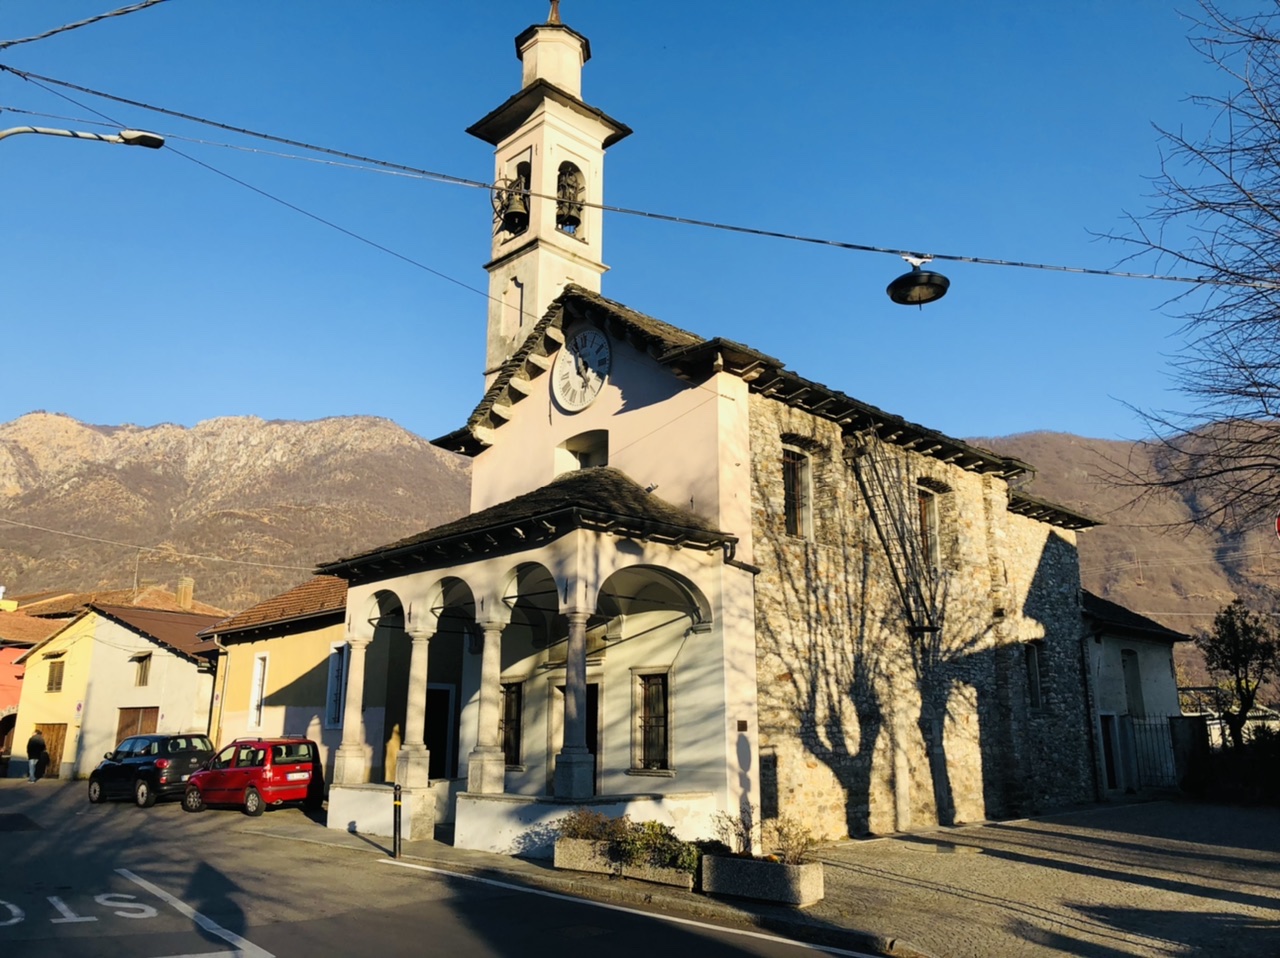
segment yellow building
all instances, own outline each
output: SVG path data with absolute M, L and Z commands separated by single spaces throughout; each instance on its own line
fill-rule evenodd
M 219 650 L 210 734 L 218 745 L 246 736 L 303 735 L 319 743 L 328 774 L 332 772 L 332 752 L 340 742 L 347 653 L 345 646 L 346 581 L 330 576 L 319 576 L 205 629 L 201 636 L 213 641 Z M 370 743 L 369 756 L 373 765 L 373 748 Z

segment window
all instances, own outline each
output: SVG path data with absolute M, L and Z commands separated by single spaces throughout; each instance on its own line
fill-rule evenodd
M 249 707 L 249 728 L 260 729 L 262 725 L 264 711 L 268 656 L 264 654 L 255 655 Z
M 500 735 L 503 747 L 505 764 L 512 766 L 521 765 L 521 724 L 523 689 L 523 683 L 503 683 L 502 688 L 502 709 L 500 721 Z
M 149 683 L 149 676 L 152 657 L 151 653 L 147 653 L 133 657 L 136 664 L 135 682 L 135 686 L 140 687 L 146 687 Z
M 940 566 L 940 541 L 938 495 L 930 489 L 919 487 L 917 491 L 921 554 L 921 560 L 928 569 L 937 570 Z
M 1121 660 L 1125 689 L 1128 715 L 1139 718 L 1146 716 L 1138 656 L 1137 652 L 1132 649 L 1122 649 L 1121 654 Z
M 669 768 L 668 677 L 666 673 L 639 675 L 640 690 L 640 743 L 639 768 L 646 770 L 664 770 Z
M 581 227 L 583 211 L 583 200 L 585 192 L 585 179 L 579 168 L 571 162 L 562 162 L 559 167 L 557 174 L 556 228 L 569 235 L 577 236 Z
M 799 537 L 807 537 L 811 534 L 810 485 L 810 460 L 806 454 L 797 449 L 784 446 L 782 454 L 782 463 L 784 498 L 785 530 L 788 535 Z
M 607 430 L 590 430 L 569 438 L 558 447 L 555 453 L 555 467 L 556 475 L 580 469 L 607 466 L 609 461 L 608 436 Z
M 334 643 L 330 649 L 328 664 L 328 681 L 324 724 L 325 728 L 340 728 L 343 723 L 346 693 L 346 680 L 349 657 L 349 646 L 345 643 Z
M 46 692 L 58 692 L 62 691 L 65 661 L 60 660 L 54 660 L 49 662 Z
M 1042 644 L 1038 642 L 1029 642 L 1024 647 L 1024 653 L 1027 677 L 1030 708 L 1039 709 L 1044 707 L 1043 688 L 1041 679 L 1042 659 Z

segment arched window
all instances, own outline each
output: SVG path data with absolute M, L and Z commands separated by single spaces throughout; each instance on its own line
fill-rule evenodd
M 782 475 L 783 481 L 785 530 L 788 535 L 805 538 L 812 536 L 811 479 L 810 456 L 802 450 L 789 445 L 782 448 Z
M 590 430 L 569 438 L 557 448 L 555 456 L 555 471 L 557 475 L 578 469 L 604 466 L 608 466 L 608 430 Z
M 556 228 L 569 235 L 578 235 L 582 223 L 585 188 L 585 179 L 579 168 L 571 162 L 562 162 L 558 170 L 557 186 Z

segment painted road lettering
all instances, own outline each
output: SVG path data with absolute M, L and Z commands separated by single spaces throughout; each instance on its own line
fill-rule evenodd
M 132 920 L 154 918 L 160 913 L 156 908 L 138 900 L 138 896 L 124 893 L 108 893 L 95 896 L 93 901 L 118 917 Z M 47 900 L 60 917 L 51 917 L 47 920 L 52 924 L 67 924 L 93 922 L 100 920 L 97 916 L 79 913 L 60 896 L 48 896 Z M 0 928 L 17 925 L 29 917 L 17 904 L 0 900 Z

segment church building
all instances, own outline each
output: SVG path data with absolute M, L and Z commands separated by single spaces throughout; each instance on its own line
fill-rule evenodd
M 705 339 L 602 297 L 604 152 L 631 134 L 628 126 L 582 100 L 581 72 L 590 55 L 589 41 L 561 21 L 553 3 L 551 16 L 515 38 L 523 73 L 520 91 L 468 129 L 496 149 L 485 393 L 464 425 L 435 444 L 472 458 L 471 511 L 463 519 L 319 567 L 347 581 L 345 652 L 335 672 L 346 686 L 329 806 L 329 826 L 390 834 L 390 782 L 402 785 L 406 835 L 429 838 L 435 824 L 453 824 L 455 845 L 514 854 L 546 855 L 553 822 L 576 804 L 671 824 L 684 838 L 711 837 L 719 815 L 758 823 L 788 815 L 826 839 L 1025 813 L 1095 798 L 1075 534 L 1091 520 L 1019 491 L 1030 466 L 940 434 L 810 380 L 732 338 Z

